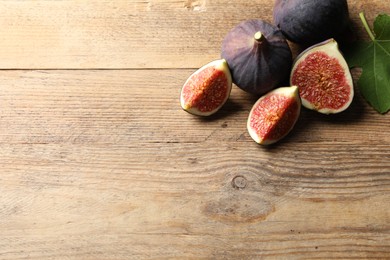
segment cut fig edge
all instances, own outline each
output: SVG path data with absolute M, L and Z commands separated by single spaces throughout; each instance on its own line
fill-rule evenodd
M 316 44 L 306 49 L 299 54 L 294 60 L 290 76 L 290 83 L 292 86 L 295 82 L 292 82 L 293 74 L 296 68 L 298 61 L 303 60 L 309 55 L 315 51 L 319 51 L 324 52 L 330 57 L 336 58 L 343 69 L 346 73 L 345 74 L 346 80 L 349 84 L 351 88 L 350 97 L 348 101 L 343 106 L 338 109 L 330 108 L 318 108 L 313 104 L 301 96 L 301 101 L 303 106 L 311 110 L 314 110 L 320 113 L 325 114 L 334 114 L 339 113 L 345 110 L 349 107 L 352 102 L 354 94 L 353 81 L 348 65 L 342 53 L 339 48 L 338 44 L 336 40 L 332 38 L 324 41 Z
M 192 74 L 189 76 L 183 85 L 182 90 L 180 96 L 180 104 L 183 110 L 191 114 L 199 116 L 209 116 L 215 113 L 225 104 L 229 97 L 231 92 L 232 86 L 232 78 L 230 70 L 226 60 L 222 58 L 220 59 L 214 60 L 204 65 L 198 69 Z M 215 69 L 223 72 L 227 79 L 227 87 L 228 87 L 226 95 L 223 101 L 219 106 L 212 110 L 207 112 L 200 111 L 197 107 L 193 106 L 189 103 L 187 103 L 183 97 L 183 91 L 188 82 L 198 75 L 200 72 L 209 67 L 214 67 Z
M 300 114 L 301 108 L 301 99 L 299 95 L 298 87 L 294 85 L 292 86 L 280 87 L 270 91 L 258 99 L 253 106 L 249 114 L 247 122 L 247 129 L 252 139 L 257 143 L 266 146 L 278 142 L 289 134 L 295 125 L 298 120 Z M 264 138 L 259 135 L 256 130 L 252 128 L 251 123 L 252 114 L 257 106 L 267 97 L 272 95 L 281 95 L 289 98 L 293 98 L 297 105 L 296 117 L 293 121 L 291 125 L 288 129 L 285 129 L 285 133 L 277 139 L 268 139 L 267 136 Z

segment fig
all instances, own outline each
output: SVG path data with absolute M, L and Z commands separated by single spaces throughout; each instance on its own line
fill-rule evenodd
M 299 117 L 301 109 L 301 102 L 297 86 L 291 86 L 287 87 L 280 87 L 273 90 L 264 95 L 255 103 L 250 112 L 247 123 L 247 128 L 250 135 L 254 141 L 260 144 L 266 145 L 274 143 L 280 140 L 288 134 L 293 128 Z
M 188 112 L 195 115 L 208 116 L 218 111 L 226 102 L 230 95 L 232 84 L 231 74 L 228 66 L 226 60 L 222 59 L 214 60 L 200 68 L 191 75 L 189 77 L 184 84 L 181 91 L 180 98 L 181 107 Z
M 222 58 L 226 60 L 231 71 L 233 83 L 246 92 L 257 95 L 261 95 L 273 89 L 287 79 L 290 73 L 292 62 L 292 54 L 286 39 L 278 28 L 262 20 L 256 19 L 241 22 L 228 32 L 223 41 L 221 54 Z
M 273 14 L 274 20 L 274 24 L 281 29 L 284 34 L 290 41 L 307 46 L 332 38 L 337 38 L 342 37 L 344 31 L 348 31 L 350 23 L 349 18 L 348 5 L 347 0 L 323 0 L 319 1 L 309 0 L 275 0 Z
M 290 84 L 298 86 L 300 96 L 302 100 L 302 106 L 325 114 L 338 113 L 348 108 L 352 101 L 354 95 L 353 82 L 349 68 L 343 56 L 338 47 L 338 43 L 332 38 L 321 43 L 312 46 L 300 53 L 294 62 L 290 77 Z

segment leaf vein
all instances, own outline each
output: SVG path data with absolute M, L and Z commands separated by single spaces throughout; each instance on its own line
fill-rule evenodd
M 381 44 L 377 43 L 376 45 L 378 45 L 385 53 L 386 54 L 388 55 L 386 56 L 390 56 L 390 52 L 385 49 Z

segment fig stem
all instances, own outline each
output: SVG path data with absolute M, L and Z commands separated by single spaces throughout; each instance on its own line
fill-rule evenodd
M 375 37 L 370 28 L 365 17 L 364 12 L 360 12 L 359 15 L 360 18 L 365 28 L 365 29 L 367 32 L 372 41 L 375 41 Z
M 254 36 L 255 40 L 258 42 L 260 42 L 264 40 L 264 35 L 259 31 L 255 33 Z

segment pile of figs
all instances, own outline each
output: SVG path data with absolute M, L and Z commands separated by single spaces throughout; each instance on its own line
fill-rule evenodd
M 277 142 L 287 135 L 293 128 L 300 115 L 301 106 L 325 114 L 332 114 L 341 112 L 348 108 L 352 101 L 354 93 L 352 77 L 346 62 L 340 50 L 337 42 L 349 25 L 348 5 L 346 0 L 275 0 L 274 7 L 274 25 L 260 19 L 254 19 L 243 21 L 230 30 L 223 40 L 220 59 L 212 61 L 200 68 L 191 75 L 183 85 L 180 96 L 181 107 L 186 111 L 194 115 L 207 116 L 211 115 L 218 111 L 229 98 L 233 84 L 246 92 L 258 96 L 258 100 L 253 106 L 249 114 L 247 122 L 247 130 L 254 141 L 265 145 Z M 289 41 L 298 45 L 304 46 L 304 50 L 293 59 Z M 285 84 L 289 79 L 289 87 Z

